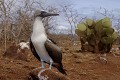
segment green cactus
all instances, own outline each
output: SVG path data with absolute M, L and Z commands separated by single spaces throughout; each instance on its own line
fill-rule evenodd
M 110 18 L 106 17 L 103 19 L 102 20 L 102 25 L 106 28 L 113 26 L 112 25 L 111 20 L 110 22 Z
M 105 28 L 105 31 L 107 36 L 111 36 L 114 32 L 114 29 L 112 28 Z
M 115 38 L 109 37 L 102 37 L 101 42 L 104 44 L 109 44 L 113 43 L 114 39 Z
M 96 20 L 95 23 L 97 23 L 101 20 Z
M 77 25 L 78 30 L 77 28 L 75 31 L 75 33 L 80 37 L 81 45 L 82 43 L 81 47 L 82 45 L 81 49 L 85 48 L 82 46 L 85 45 L 86 42 L 88 42 L 87 46 L 90 47 L 92 47 L 94 50 L 95 51 L 91 50 L 88 51 L 98 52 L 102 50 L 102 52 L 106 52 L 110 51 L 111 47 L 111 44 L 117 39 L 118 35 L 111 26 L 112 26 L 112 24 L 109 18 L 107 17 L 106 16 L 105 18 L 95 21 L 91 19 L 86 19 L 86 22 L 83 22 Z
M 92 31 L 94 30 L 87 27 L 87 36 L 89 36 L 95 32 Z
M 86 23 L 88 26 L 92 26 L 94 24 L 94 20 L 88 18 L 87 20 L 86 18 Z
M 117 32 L 114 32 L 112 35 L 112 39 L 113 37 L 115 41 L 118 37 L 118 36 Z
M 78 29 L 76 29 L 75 32 L 78 36 L 82 37 L 86 37 L 86 32 L 85 31 L 81 31 Z
M 81 31 L 85 31 L 87 28 L 85 24 L 83 23 L 81 23 L 77 25 L 77 28 Z
M 79 36 L 80 36 L 80 30 L 79 29 L 75 29 L 75 33 Z
M 101 33 L 103 29 L 102 22 L 102 20 L 98 20 L 100 21 L 97 21 L 95 26 L 95 30 L 97 33 Z
M 95 37 L 94 39 L 95 36 L 93 34 L 87 38 L 89 44 L 93 46 L 95 46 Z

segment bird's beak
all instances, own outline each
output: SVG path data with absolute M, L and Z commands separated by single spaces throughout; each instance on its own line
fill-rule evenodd
M 59 14 L 54 13 L 42 12 L 41 15 L 43 17 L 54 16 L 58 16 Z

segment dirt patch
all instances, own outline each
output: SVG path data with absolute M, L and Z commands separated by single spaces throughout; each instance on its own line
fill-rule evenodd
M 95 54 L 87 52 L 83 53 L 79 52 L 80 46 L 81 45 L 76 45 L 72 46 L 70 41 L 67 40 L 66 42 L 65 40 L 60 42 L 56 45 L 58 45 L 62 48 L 63 52 L 63 65 L 66 70 L 67 74 L 67 78 L 68 76 L 70 80 L 120 80 L 120 57 L 116 57 L 112 54 L 107 54 L 107 63 L 102 63 L 100 59 L 99 60 L 100 55 L 99 54 Z M 33 69 L 41 66 L 40 62 L 33 56 L 30 50 L 26 52 L 29 54 L 29 58 L 28 56 L 27 61 L 11 59 L 2 57 L 2 54 L 4 53 L 0 53 L 0 80 L 28 80 L 28 76 L 31 70 L 33 70 Z M 46 64 L 45 64 L 47 69 L 50 66 Z M 57 68 L 53 68 L 51 69 L 55 69 Z
M 6 57 L 12 59 L 23 60 L 27 60 L 27 54 L 28 56 L 27 52 L 24 52 L 28 49 L 21 49 L 20 46 L 16 45 L 17 44 L 13 44 L 9 46 L 3 54 L 3 57 L 6 58 Z

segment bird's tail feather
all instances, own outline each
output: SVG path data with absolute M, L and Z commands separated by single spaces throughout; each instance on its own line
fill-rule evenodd
M 63 68 L 64 67 L 61 67 L 57 68 L 60 72 L 66 75 L 67 75 L 67 74 Z
M 62 63 L 58 64 L 59 63 L 54 63 L 53 66 L 57 68 L 61 73 L 67 75 L 67 74 L 63 68 L 63 67 Z

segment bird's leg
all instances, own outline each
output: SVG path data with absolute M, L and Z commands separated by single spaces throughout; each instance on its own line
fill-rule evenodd
M 44 68 L 44 62 L 41 58 L 41 64 L 42 64 L 41 68 Z
M 44 68 L 44 62 L 41 58 L 41 62 L 42 66 L 34 69 L 31 71 L 34 71 L 40 68 Z
M 51 58 L 50 60 L 50 65 L 49 69 L 52 69 L 53 60 Z

